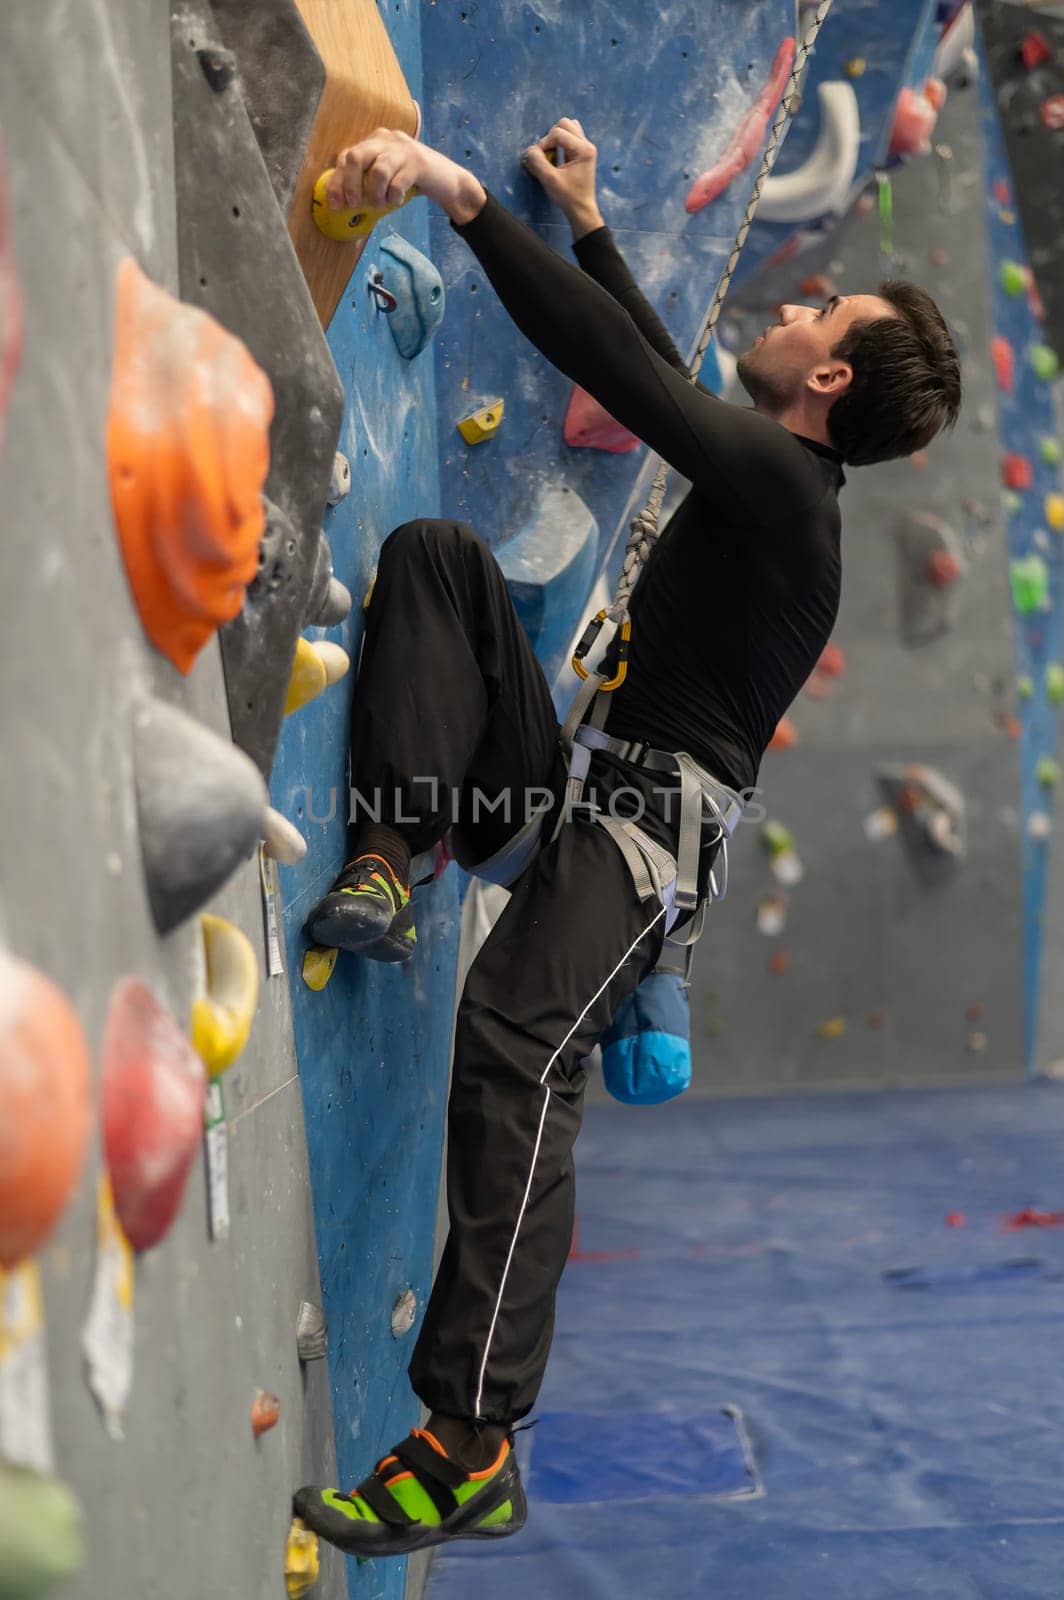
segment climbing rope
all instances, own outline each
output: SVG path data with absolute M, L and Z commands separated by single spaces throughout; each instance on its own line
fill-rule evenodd
M 659 523 L 669 471 L 668 463 L 660 461 L 644 508 L 633 519 L 612 607 L 597 614 L 588 625 L 574 653 L 573 667 L 582 679 L 590 676 L 582 662 L 607 619 L 617 625 L 614 675 L 600 684 L 602 690 L 616 689 L 625 679 L 631 626 L 629 608 L 636 581 L 659 535 Z M 780 138 L 805 62 L 833 1 L 822 0 L 800 43 L 789 79 L 738 234 L 721 278 L 689 370 L 690 382 L 695 383 L 737 264 L 778 150 Z

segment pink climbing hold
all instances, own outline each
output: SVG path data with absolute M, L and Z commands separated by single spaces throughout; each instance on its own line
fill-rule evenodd
M 8 204 L 6 167 L 3 161 L 3 150 L 0 146 L 0 447 L 3 442 L 4 426 L 9 398 L 22 355 L 24 330 L 24 307 L 22 294 L 17 276 L 8 219 Z
M 692 214 L 701 210 L 723 192 L 738 174 L 748 166 L 760 149 L 768 124 L 782 97 L 792 70 L 796 51 L 796 43 L 794 37 L 786 37 L 778 48 L 768 79 L 753 105 L 743 118 L 720 159 L 694 181 L 685 201 L 685 210 Z
M 1039 111 L 1040 118 L 1045 126 L 1052 131 L 1059 131 L 1064 128 L 1064 94 L 1056 94 L 1047 98 L 1042 104 Z
M 1011 393 L 1013 388 L 1014 369 L 1015 361 L 1013 347 L 1008 339 L 1000 335 L 994 337 L 990 343 L 990 352 L 994 368 L 998 388 L 1006 393 Z
M 924 93 L 904 86 L 898 96 L 889 147 L 890 154 L 900 156 L 923 154 L 930 150 L 931 136 L 937 123 L 938 111 Z
M 839 646 L 830 643 L 824 647 L 815 669 L 820 673 L 832 678 L 840 677 L 845 673 L 846 667 L 845 655 Z
M 641 441 L 614 419 L 602 405 L 578 385 L 574 385 L 566 415 L 563 432 L 564 442 L 571 447 L 596 449 L 612 453 L 627 453 L 637 448 Z
M 943 588 L 952 586 L 962 575 L 962 568 L 958 557 L 948 550 L 940 549 L 932 552 L 928 557 L 926 565 L 926 577 L 933 586 Z
M 1002 459 L 1002 478 L 1007 488 L 1016 491 L 1030 489 L 1033 479 L 1031 463 L 1026 457 L 1015 453 L 1006 453 Z

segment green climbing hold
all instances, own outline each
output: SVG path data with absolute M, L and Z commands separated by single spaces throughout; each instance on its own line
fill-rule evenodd
M 1008 517 L 1014 516 L 1020 510 L 1024 503 L 1021 495 L 1013 490 L 1004 490 L 1001 496 L 1001 504 L 1003 510 Z
M 1022 265 L 1009 259 L 1002 263 L 1000 271 L 1000 280 L 1002 287 L 1009 296 L 1018 296 L 1026 291 L 1028 279 L 1027 269 Z
M 1036 766 L 1035 773 L 1037 781 L 1042 787 L 1049 788 L 1055 787 L 1061 778 L 1062 770 L 1059 764 L 1053 757 L 1043 756 L 1039 760 Z
M 770 819 L 764 822 L 761 831 L 761 840 L 763 848 L 770 857 L 775 857 L 789 851 L 793 851 L 794 845 L 793 837 L 787 828 L 781 823 Z
M 1056 352 L 1049 346 L 1035 343 L 1028 347 L 1028 353 L 1031 364 L 1036 376 L 1040 381 L 1053 382 L 1059 374 L 1060 364 Z
M 893 199 L 891 179 L 887 171 L 877 171 L 878 203 L 878 212 L 880 228 L 880 249 L 882 254 L 889 256 L 893 251 Z
M 1055 465 L 1060 463 L 1062 456 L 1061 444 L 1053 436 L 1044 436 L 1040 442 L 1040 455 L 1043 462 L 1050 465 Z
M 1051 704 L 1058 705 L 1064 702 L 1064 665 L 1058 662 L 1052 662 L 1047 665 L 1045 673 L 1045 686 L 1047 698 Z
M 1017 694 L 1021 700 L 1029 700 L 1033 698 L 1035 690 L 1034 680 L 1028 675 L 1024 674 L 1017 677 L 1016 684 Z
M 9 1463 L 0 1463 L 0 1600 L 38 1600 L 79 1569 L 84 1558 L 81 1508 L 72 1493 L 61 1481 Z
M 1040 555 L 1032 555 L 1025 558 L 1015 560 L 1010 563 L 1010 577 L 1015 605 L 1020 614 L 1028 614 L 1040 609 L 1045 609 L 1048 603 L 1049 577 L 1048 567 Z

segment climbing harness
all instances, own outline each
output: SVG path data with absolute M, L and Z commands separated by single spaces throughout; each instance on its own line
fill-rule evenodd
M 659 536 L 659 524 L 669 472 L 668 464 L 660 459 L 645 507 L 632 521 L 613 603 L 591 619 L 574 652 L 571 664 L 581 681 L 563 728 L 563 743 L 570 757 L 566 799 L 554 835 L 581 802 L 593 751 L 604 751 L 628 763 L 673 775 L 678 779 L 681 815 L 676 859 L 654 842 L 633 822 L 595 813 L 595 820 L 610 832 L 626 860 L 641 900 L 656 895 L 667 910 L 666 931 L 672 943 L 693 945 L 701 933 L 707 905 L 723 898 L 727 887 L 727 846 L 744 809 L 740 796 L 696 764 L 688 754 L 653 749 L 641 743 L 615 739 L 603 731 L 610 703 L 605 697 L 625 682 L 631 633 L 630 602 L 636 582 Z M 782 129 L 796 102 L 801 72 L 833 0 L 821 0 L 802 39 L 740 228 L 711 306 L 689 370 L 690 382 L 696 382 L 732 277 L 778 151 Z M 719 843 L 720 882 L 711 870 L 707 895 L 700 896 L 698 877 L 699 858 L 707 826 L 717 830 L 705 843 Z M 611 658 L 609 675 L 588 669 L 584 661 L 607 621 L 615 627 L 602 656 Z M 681 937 L 672 937 L 672 929 L 679 917 L 690 915 Z

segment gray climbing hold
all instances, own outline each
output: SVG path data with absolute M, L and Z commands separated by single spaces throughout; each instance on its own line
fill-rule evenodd
M 546 489 L 535 510 L 518 534 L 496 552 L 518 615 L 540 660 L 545 663 L 568 644 L 583 614 L 594 574 L 598 545 L 598 526 L 589 508 L 576 492 L 561 485 Z
M 398 1339 L 404 1337 L 413 1327 L 416 1316 L 417 1305 L 416 1298 L 412 1290 L 408 1288 L 399 1296 L 393 1308 L 391 1319 L 391 1330 L 394 1338 Z
M 413 359 L 426 348 L 443 319 L 445 308 L 445 292 L 441 275 L 431 260 L 398 234 L 390 232 L 381 242 L 380 281 L 396 302 L 388 317 L 389 326 L 398 351 L 404 359 Z
M 324 1312 L 319 1306 L 304 1300 L 299 1307 L 296 1333 L 298 1358 L 303 1362 L 324 1358 L 327 1352 L 327 1324 Z
M 926 887 L 948 879 L 965 859 L 967 852 L 966 806 L 960 790 L 934 768 L 916 764 L 880 766 L 875 775 L 882 796 L 898 819 L 897 835 L 913 868 Z
M 330 579 L 328 591 L 315 620 L 316 625 L 324 627 L 333 627 L 344 621 L 351 611 L 353 602 L 349 589 L 333 575 Z
M 334 506 L 346 497 L 351 488 L 351 473 L 349 461 L 343 452 L 336 451 L 326 499 L 328 506 Z
M 912 511 L 903 516 L 895 528 L 895 538 L 898 557 L 898 585 L 900 630 L 904 644 L 913 647 L 928 643 L 956 627 L 960 611 L 960 597 L 967 566 L 959 537 L 941 517 L 931 511 Z
M 268 792 L 255 762 L 233 745 L 174 706 L 148 696 L 137 705 L 133 716 L 135 785 L 143 865 L 151 908 L 158 931 L 166 934 L 199 909 L 253 850 L 264 834 Z
M 267 807 L 264 823 L 264 839 L 267 855 L 286 865 L 294 865 L 303 860 L 307 852 L 307 840 L 290 821 L 272 807 Z

